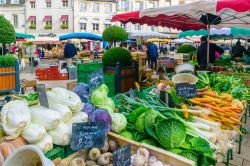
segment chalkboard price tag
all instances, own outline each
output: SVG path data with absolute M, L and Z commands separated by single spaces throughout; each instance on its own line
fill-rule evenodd
M 177 85 L 176 83 L 176 92 L 178 96 L 181 96 L 187 98 L 192 98 L 196 96 L 197 95 L 196 86 L 195 84 L 182 83 L 178 83 Z
M 45 107 L 48 108 L 49 108 L 48 100 L 46 90 L 45 84 L 37 84 L 36 87 L 37 87 L 37 91 L 39 95 L 39 99 L 40 105 Z
M 129 144 L 127 145 L 122 147 L 118 149 L 113 152 L 113 166 L 130 166 L 131 162 L 131 144 Z
M 128 92 L 131 98 L 134 98 L 132 99 L 136 98 L 136 94 L 134 92 L 132 88 L 128 91 Z
M 72 137 L 70 142 L 70 146 L 73 151 L 78 151 L 83 149 L 94 148 L 100 148 L 104 146 L 105 140 L 105 123 L 103 122 L 87 122 L 85 123 L 73 123 L 72 128 Z

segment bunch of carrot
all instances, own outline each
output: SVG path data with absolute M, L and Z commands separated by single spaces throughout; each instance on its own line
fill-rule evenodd
M 241 124 L 240 120 L 243 109 L 232 106 L 231 102 L 233 98 L 229 94 L 225 94 L 219 95 L 211 90 L 212 89 L 207 89 L 204 91 L 198 91 L 198 97 L 193 98 L 188 100 L 194 105 L 196 105 L 201 109 L 206 108 L 212 111 L 207 115 L 203 114 L 199 114 L 199 117 L 208 120 L 215 122 L 219 122 L 222 124 L 222 128 L 227 129 L 233 129 L 241 133 L 237 126 Z

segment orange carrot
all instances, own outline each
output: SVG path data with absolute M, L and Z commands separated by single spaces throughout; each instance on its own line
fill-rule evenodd
M 204 107 L 211 109 L 218 112 L 224 113 L 225 111 L 224 110 L 209 104 L 204 104 L 206 103 L 202 104 Z
M 228 124 L 229 126 L 230 127 L 235 130 L 240 134 L 242 135 L 242 133 L 238 127 L 232 124 Z
M 215 122 L 215 121 L 206 115 L 204 114 L 198 114 L 199 117 L 210 121 Z
M 187 110 L 188 109 L 187 105 L 183 104 L 181 106 L 182 111 L 183 110 Z M 184 111 L 183 114 L 186 119 L 188 119 L 189 114 L 187 113 L 189 112 Z
M 189 100 L 192 104 L 201 105 L 203 104 L 199 102 L 194 100 L 195 99 L 189 99 Z

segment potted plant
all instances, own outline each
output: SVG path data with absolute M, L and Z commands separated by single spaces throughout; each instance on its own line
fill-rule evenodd
M 68 29 L 68 25 L 64 23 L 61 25 L 61 29 Z
M 44 28 L 47 29 L 52 29 L 52 25 L 50 24 L 46 24 Z
M 115 91 L 116 93 L 125 92 L 134 87 L 134 83 L 138 80 L 138 64 L 137 62 L 133 63 L 133 60 L 130 52 L 126 49 L 119 47 L 113 47 L 106 51 L 103 56 L 102 61 L 103 59 L 104 69 L 104 73 L 113 74 L 115 74 Z M 124 41 L 128 39 L 128 35 L 126 31 L 119 27 L 115 26 L 112 26 L 105 29 L 102 36 L 104 41 L 115 42 L 113 43 L 120 41 Z
M 19 67 L 18 62 L 14 56 L 10 55 L 1 55 L 6 53 L 5 52 L 2 46 L 2 48 L 0 51 L 0 92 L 7 92 L 11 90 L 16 90 L 16 92 L 19 92 L 20 89 L 19 84 Z M 12 43 L 15 41 L 16 37 L 14 28 L 10 22 L 6 20 L 3 16 L 0 16 L 0 43 L 5 44 Z
M 31 24 L 29 27 L 29 29 L 36 29 L 36 25 L 35 24 Z

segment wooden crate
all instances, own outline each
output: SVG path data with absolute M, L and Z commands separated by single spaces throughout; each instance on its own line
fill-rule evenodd
M 110 132 L 108 135 L 108 137 L 117 141 L 120 146 L 124 146 L 128 144 L 131 144 L 132 153 L 136 152 L 138 148 L 144 148 L 148 149 L 151 155 L 156 156 L 159 160 L 172 165 L 173 166 L 195 166 L 195 162 L 178 155 L 152 146 L 143 143 L 139 143 L 135 141 L 131 140 L 129 140 L 117 134 Z

